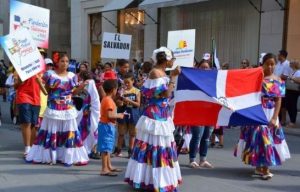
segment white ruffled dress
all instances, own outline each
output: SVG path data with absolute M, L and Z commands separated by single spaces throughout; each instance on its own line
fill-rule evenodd
M 67 166 L 71 166 L 72 164 L 81 165 L 86 165 L 89 159 L 88 154 L 83 144 L 76 119 L 78 113 L 72 102 L 72 91 L 77 84 L 77 79 L 74 73 L 69 72 L 67 76 L 63 77 L 58 76 L 54 71 L 48 71 L 44 74 L 43 79 L 50 90 L 48 98 L 47 106 L 41 126 L 34 144 L 26 157 L 26 161 L 36 163 L 52 163 L 54 164 L 58 161 Z
M 137 134 L 132 155 L 128 163 L 125 175 L 125 181 L 132 185 L 135 189 L 139 189 L 153 191 L 162 191 L 166 192 L 177 191 L 178 184 L 180 184 L 182 180 L 180 169 L 177 157 L 177 152 L 176 145 L 173 134 L 175 127 L 170 113 L 169 102 L 169 98 L 164 98 L 160 96 L 162 92 L 166 91 L 168 89 L 169 77 L 161 77 L 163 78 L 151 79 L 146 80 L 141 91 L 147 100 L 145 109 L 136 126 L 137 130 Z
M 89 154 L 90 154 L 94 146 L 97 145 L 98 141 L 98 127 L 100 116 L 100 100 L 96 85 L 94 80 L 88 80 L 88 83 L 85 88 L 81 95 L 83 96 L 83 106 L 82 108 L 79 112 L 77 118 L 78 127 L 83 141 L 83 144 Z

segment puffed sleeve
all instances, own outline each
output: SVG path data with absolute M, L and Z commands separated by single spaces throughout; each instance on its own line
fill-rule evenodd
M 160 97 L 160 94 L 167 90 L 168 90 L 169 78 L 165 77 L 160 77 L 162 78 L 152 79 L 147 79 L 144 83 L 141 89 L 141 93 L 147 98 L 149 99 L 153 97 Z

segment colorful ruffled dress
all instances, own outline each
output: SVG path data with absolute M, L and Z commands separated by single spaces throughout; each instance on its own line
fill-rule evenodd
M 239 142 L 235 152 L 235 156 L 241 157 L 243 162 L 250 165 L 257 167 L 270 166 L 274 166 L 281 165 L 285 160 L 290 158 L 290 154 L 285 138 L 282 127 L 276 128 L 265 125 L 259 126 L 250 126 L 242 127 Z M 285 86 L 284 82 L 276 80 L 270 79 L 264 79 L 263 83 L 262 92 L 262 106 L 265 114 L 268 120 L 270 121 L 273 115 L 275 108 L 275 99 L 280 97 L 284 97 L 285 93 Z M 279 126 L 279 121 L 277 117 L 277 123 Z
M 78 126 L 84 146 L 89 154 L 90 154 L 92 149 L 96 144 L 97 146 L 98 136 L 98 127 L 100 115 L 100 100 L 96 85 L 94 80 L 87 80 L 88 84 L 85 87 L 84 91 L 79 95 L 83 97 L 83 106 L 81 110 L 79 112 L 77 118 Z
M 132 155 L 128 163 L 125 175 L 125 180 L 136 189 L 165 192 L 177 191 L 178 184 L 181 183 L 182 179 L 179 165 L 177 157 L 176 145 L 173 134 L 175 129 L 169 107 L 169 98 L 164 98 L 159 95 L 167 90 L 168 90 L 169 78 L 167 77 L 161 77 L 163 78 L 151 79 L 147 79 L 142 87 L 141 91 L 147 100 L 147 104 L 143 113 L 136 125 L 137 130 L 137 134 Z
M 77 78 L 72 72 L 68 72 L 67 76 L 63 77 L 58 76 L 54 71 L 48 71 L 42 76 L 46 86 L 49 87 L 47 106 L 41 126 L 34 144 L 26 157 L 26 161 L 32 161 L 36 163 L 55 163 L 58 161 L 68 166 L 75 164 L 85 165 L 89 161 L 88 154 L 83 144 L 76 119 L 78 113 L 73 105 L 72 98 L 72 91 L 77 84 Z

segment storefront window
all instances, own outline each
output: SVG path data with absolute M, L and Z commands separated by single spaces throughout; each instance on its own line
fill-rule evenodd
M 93 68 L 97 65 L 95 64 L 101 60 L 100 56 L 101 48 L 101 38 L 102 28 L 101 17 L 101 13 L 94 13 L 96 14 L 91 14 L 89 15 L 90 19 L 90 33 L 91 51 L 91 67 Z
M 0 60 L 3 59 L 4 59 L 4 53 L 2 48 L 0 45 Z M 0 23 L 0 36 L 3 36 L 3 23 Z
M 143 59 L 144 51 L 144 12 L 137 9 L 138 8 L 134 8 L 132 9 L 127 9 L 120 11 L 120 33 L 133 35 L 132 36 L 132 43 L 131 50 L 130 59 L 134 59 L 134 58 L 140 61 Z

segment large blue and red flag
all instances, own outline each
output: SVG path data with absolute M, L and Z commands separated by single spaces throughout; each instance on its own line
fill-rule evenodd
M 238 70 L 204 70 L 188 68 L 182 68 L 182 71 L 178 78 L 177 87 L 175 93 L 175 100 L 174 123 L 177 125 L 197 125 L 220 126 L 257 125 L 266 125 L 268 122 L 262 107 L 261 100 L 261 92 L 263 77 L 263 73 L 261 68 Z

